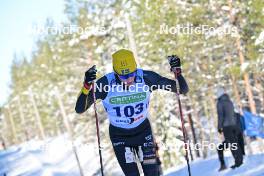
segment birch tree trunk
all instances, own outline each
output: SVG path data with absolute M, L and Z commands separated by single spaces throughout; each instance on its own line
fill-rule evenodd
M 7 108 L 8 116 L 11 128 L 12 134 L 12 141 L 15 145 L 18 141 L 17 134 L 17 132 L 16 128 L 12 114 L 10 110 L 10 108 L 7 104 Z
M 79 170 L 81 176 L 84 176 L 84 173 L 82 168 L 81 165 L 77 151 L 77 149 L 75 145 L 74 146 L 73 136 L 73 132 L 72 127 L 67 116 L 64 105 L 62 101 L 62 99 L 58 90 L 56 88 L 55 90 L 55 95 L 58 101 L 59 106 L 61 114 L 63 118 L 63 122 L 66 129 L 69 135 L 72 145 L 73 152 L 75 156 L 76 160 Z
M 25 118 L 23 113 L 22 108 L 20 97 L 19 95 L 18 97 L 18 106 L 19 112 L 21 123 L 23 129 L 25 134 L 26 140 L 27 142 L 29 139 L 29 137 L 26 125 Z
M 250 83 L 249 76 L 246 71 L 243 74 L 244 82 L 246 90 L 246 92 L 248 96 L 249 103 L 250 109 L 253 114 L 256 114 L 256 108 L 254 99 L 251 86 Z M 237 32 L 236 43 L 235 43 L 239 56 L 241 66 L 244 65 L 245 61 L 244 55 L 242 51 L 241 41 L 238 29 Z M 232 12 L 233 10 L 232 4 L 232 0 L 228 0 L 229 8 L 229 19 L 231 24 L 233 24 L 235 18 Z
M 33 93 L 32 94 L 32 90 L 33 89 L 29 88 L 29 95 L 33 108 L 35 115 L 35 117 L 34 115 L 36 121 L 39 132 L 40 139 L 43 139 L 41 140 L 45 139 L 45 134 L 43 126 L 39 112 L 37 107 L 36 104 Z
M 238 88 L 236 83 L 236 79 L 234 75 L 232 73 L 230 74 L 231 78 L 231 81 L 235 96 L 236 102 L 239 107 L 240 112 L 242 115 L 242 107 L 241 100 Z M 227 58 L 229 65 L 232 65 L 232 62 L 230 54 L 229 56 L 228 54 Z
M 131 23 L 129 16 L 129 14 L 126 14 L 125 17 L 126 24 L 128 36 L 130 49 L 133 51 L 134 55 L 138 65 L 140 65 L 141 64 L 139 59 L 138 56 L 137 51 L 136 44 L 133 31 Z

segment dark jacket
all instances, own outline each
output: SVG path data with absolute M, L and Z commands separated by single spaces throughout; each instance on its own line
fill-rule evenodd
M 174 80 L 169 79 L 160 75 L 155 72 L 146 70 L 143 70 L 143 78 L 146 84 L 150 87 L 154 86 L 153 90 L 157 90 L 159 88 L 166 87 L 166 85 L 170 85 L 171 86 L 171 90 L 172 92 L 176 92 L 176 81 Z M 86 111 L 93 103 L 94 101 L 92 91 L 90 91 L 88 95 L 86 95 L 81 92 L 78 97 L 75 108 L 76 113 L 82 113 Z M 186 83 L 185 78 L 181 75 L 177 77 L 178 83 L 179 81 L 180 93 L 182 94 L 186 94 L 189 90 L 188 84 Z M 107 97 L 107 92 L 96 90 L 95 95 L 96 99 L 100 99 L 103 100 Z M 96 81 L 97 86 L 98 85 L 102 84 L 104 86 L 109 84 L 106 76 L 102 77 Z M 120 82 L 120 80 L 116 77 L 117 82 Z
M 220 129 L 224 127 L 233 126 L 235 126 L 237 124 L 236 121 L 234 109 L 234 106 L 232 102 L 227 94 L 223 94 L 222 96 L 218 98 L 217 106 L 218 122 L 218 129 Z

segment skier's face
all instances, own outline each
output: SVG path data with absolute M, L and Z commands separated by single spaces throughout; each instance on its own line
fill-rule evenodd
M 125 85 L 129 85 L 128 86 L 133 84 L 134 82 L 135 76 L 131 77 L 127 78 L 129 79 L 120 79 Z
M 125 75 L 118 75 L 119 79 L 126 85 L 131 85 L 135 82 L 134 81 L 136 74 L 136 70 L 135 72 Z

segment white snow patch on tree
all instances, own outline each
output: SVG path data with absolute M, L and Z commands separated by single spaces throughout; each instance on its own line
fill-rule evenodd
M 246 62 L 242 64 L 241 67 L 241 71 L 244 72 L 249 66 L 249 64 L 250 63 Z
M 259 36 L 255 41 L 255 45 L 259 45 L 259 44 L 263 43 L 264 39 L 264 31 L 262 31 Z

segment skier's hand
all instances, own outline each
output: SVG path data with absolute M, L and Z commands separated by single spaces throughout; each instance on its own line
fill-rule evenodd
M 181 63 L 180 58 L 176 55 L 172 55 L 167 57 L 171 68 L 169 69 L 173 72 L 177 74 L 175 75 L 179 76 L 181 73 Z
M 223 130 L 222 128 L 219 128 L 218 131 L 219 134 L 222 134 Z
M 93 66 L 86 71 L 85 74 L 84 81 L 84 85 L 91 85 L 91 83 L 96 79 L 96 75 L 97 69 L 96 71 L 96 66 L 95 65 Z

